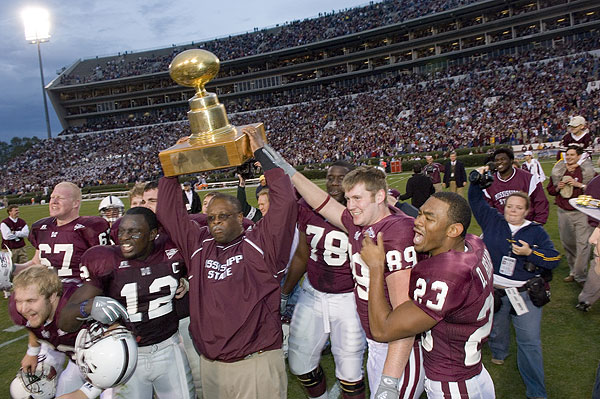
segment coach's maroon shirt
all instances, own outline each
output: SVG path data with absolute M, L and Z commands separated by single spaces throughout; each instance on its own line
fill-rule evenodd
M 544 192 L 543 186 L 531 173 L 519 168 L 513 168 L 513 174 L 506 180 L 501 179 L 498 171 L 494 176 L 494 181 L 491 186 L 483 190 L 487 202 L 501 213 L 504 214 L 504 207 L 507 197 L 516 192 L 521 191 L 529 195 L 531 203 L 531 208 L 529 213 L 526 218 L 531 221 L 535 221 L 541 224 L 545 224 L 549 214 L 549 204 Z
M 483 241 L 474 235 L 468 234 L 465 241 L 467 252 L 449 251 L 419 262 L 412 270 L 410 281 L 410 290 L 414 303 L 437 322 L 433 328 L 422 335 L 422 345 L 426 378 L 437 381 L 460 381 L 468 379 L 480 373 L 482 369 L 481 356 L 481 346 L 486 341 L 492 328 L 493 310 L 493 265 Z
M 107 245 L 109 241 L 109 223 L 104 219 L 97 216 L 81 216 L 66 225 L 58 226 L 55 218 L 51 217 L 42 219 L 33 224 L 30 232 L 29 239 L 32 244 L 39 252 L 41 263 L 57 270 L 59 278 L 64 282 L 81 282 L 79 266 L 81 257 L 86 250 L 97 245 Z
M 161 342 L 173 335 L 177 331 L 179 319 L 174 306 L 175 301 L 174 297 L 180 278 L 186 275 L 186 268 L 182 257 L 175 245 L 165 237 L 155 241 L 153 251 L 145 260 L 127 259 L 123 257 L 119 246 L 97 246 L 86 251 L 82 258 L 81 271 L 86 283 L 90 283 L 103 291 L 105 295 L 117 300 L 127 309 L 133 333 L 139 337 L 138 346 L 147 346 Z
M 414 228 L 414 219 L 393 207 L 389 207 L 392 214 L 372 225 L 363 227 L 354 225 L 350 212 L 346 208 L 342 216 L 342 222 L 348 231 L 349 247 L 352 271 L 355 281 L 355 295 L 358 313 L 364 330 L 368 338 L 373 339 L 369 326 L 368 309 L 369 269 L 361 258 L 360 253 L 365 232 L 375 241 L 379 232 L 383 232 L 384 246 L 386 253 L 386 261 L 384 269 L 384 277 L 386 277 L 395 272 L 412 268 L 419 261 L 413 245 Z M 389 304 L 389 297 L 387 285 L 384 278 L 384 289 L 386 297 Z
M 202 227 L 188 219 L 188 215 L 183 206 L 180 186 L 175 178 L 164 178 L 160 179 L 157 215 L 159 220 L 183 254 L 185 260 L 189 260 L 190 304 L 190 330 L 196 347 L 201 354 L 210 359 L 225 361 L 236 361 L 258 351 L 282 348 L 282 332 L 279 312 L 280 298 L 280 279 L 288 261 L 297 218 L 297 206 L 290 180 L 279 167 L 265 172 L 270 190 L 270 211 L 254 226 L 247 229 L 238 237 L 231 242 L 223 245 L 216 242 L 210 234 L 208 227 Z
M 302 199 L 298 203 L 298 229 L 306 234 L 306 241 L 311 250 L 306 269 L 307 276 L 312 286 L 319 291 L 329 293 L 343 293 L 352 292 L 355 284 L 353 279 L 348 256 L 348 237 L 345 232 L 341 231 L 316 212 Z
M 31 328 L 27 320 L 20 314 L 16 311 L 16 305 L 13 294 L 9 301 L 9 313 L 11 318 L 15 325 L 24 326 L 34 334 L 38 340 L 47 343 L 53 349 L 66 353 L 69 357 L 73 357 L 75 341 L 79 331 L 68 333 L 58 328 L 58 322 L 62 310 L 70 298 L 80 285 L 77 284 L 63 284 L 63 293 L 59 300 L 57 308 L 53 319 L 42 326 L 38 328 Z

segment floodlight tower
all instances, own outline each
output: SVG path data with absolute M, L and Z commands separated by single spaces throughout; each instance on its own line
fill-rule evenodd
M 47 135 L 50 140 L 51 137 L 51 130 L 49 118 L 44 78 L 40 45 L 41 43 L 49 41 L 50 36 L 49 32 L 50 26 L 49 14 L 47 10 L 37 7 L 31 7 L 23 10 L 22 17 L 24 23 L 26 40 L 31 44 L 37 44 L 41 80 L 43 99 L 47 131 Z

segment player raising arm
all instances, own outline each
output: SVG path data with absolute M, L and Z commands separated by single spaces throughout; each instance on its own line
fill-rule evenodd
M 384 237 L 378 233 L 376 246 L 369 236 L 365 235 L 361 256 L 371 270 L 369 298 L 369 320 L 374 338 L 384 341 L 389 341 L 425 332 L 422 339 L 425 374 L 425 389 L 429 399 L 440 399 L 452 396 L 471 399 L 490 399 L 495 397 L 493 382 L 481 362 L 481 346 L 491 331 L 493 315 L 493 288 L 492 284 L 493 268 L 490 257 L 481 239 L 466 232 L 471 220 L 471 211 L 465 199 L 456 193 L 441 192 L 434 194 L 421 208 L 415 223 L 414 247 L 417 251 L 430 253 L 430 257 L 418 263 L 413 270 L 410 281 L 410 292 L 413 298 L 392 310 L 385 299 L 383 275 L 385 260 Z
M 387 186 L 384 173 L 376 168 L 360 167 L 348 173 L 342 183 L 347 203 L 346 207 L 336 201 L 328 194 L 295 170 L 275 151 L 266 144 L 265 151 L 277 165 L 290 175 L 295 186 L 308 205 L 323 216 L 330 223 L 348 234 L 348 245 L 350 257 L 350 263 L 356 284 L 354 290 L 357 309 L 362 325 L 367 337 L 368 349 L 367 371 L 371 393 L 371 397 L 418 398 L 422 392 L 423 374 L 421 368 L 420 344 L 410 337 L 387 344 L 376 342 L 370 331 L 368 316 L 368 302 L 369 272 L 360 255 L 363 235 L 367 234 L 374 238 L 378 232 L 385 232 L 385 282 L 390 303 L 394 308 L 408 299 L 408 287 L 410 276 L 410 269 L 417 263 L 417 256 L 413 246 L 413 218 L 386 204 Z

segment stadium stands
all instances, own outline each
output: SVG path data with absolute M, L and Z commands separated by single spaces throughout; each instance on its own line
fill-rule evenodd
M 440 78 L 436 73 L 418 83 L 410 79 L 381 83 L 381 89 L 371 91 L 367 85 L 361 93 L 353 94 L 330 92 L 322 99 L 252 111 L 230 114 L 231 123 L 239 125 L 257 121 L 265 121 L 270 143 L 296 165 L 309 164 L 344 158 L 356 160 L 371 157 L 394 156 L 427 151 L 440 151 L 498 143 L 529 143 L 538 139 L 553 140 L 564 134 L 568 116 L 574 113 L 585 115 L 591 123 L 592 134 L 599 130 L 600 90 L 586 92 L 587 82 L 598 79 L 599 57 L 586 53 L 534 62 L 528 61 L 542 55 L 527 53 L 503 65 L 499 59 L 481 67 L 486 70 Z M 8 193 L 35 191 L 63 180 L 71 180 L 82 185 L 112 184 L 152 179 L 162 174 L 156 153 L 173 144 L 178 138 L 189 134 L 188 122 L 182 121 L 161 123 L 100 133 L 72 135 L 41 142 L 6 165 L 1 174 L 3 185 L 0 189 Z M 486 106 L 485 99 L 491 96 L 498 97 L 498 101 Z M 399 113 L 408 110 L 414 111 L 406 118 L 399 118 Z M 459 69 L 448 73 L 464 72 Z

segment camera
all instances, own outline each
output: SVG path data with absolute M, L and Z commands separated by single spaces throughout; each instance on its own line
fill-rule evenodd
M 236 168 L 236 173 L 242 176 L 242 178 L 246 180 L 250 179 L 254 177 L 254 167 L 253 165 L 255 161 L 254 159 L 251 159 Z
M 488 188 L 493 183 L 494 179 L 493 175 L 496 170 L 496 166 L 494 162 L 488 162 L 487 165 L 489 169 L 482 174 L 475 170 L 471 171 L 469 175 L 469 180 L 471 184 L 476 184 L 482 189 Z

